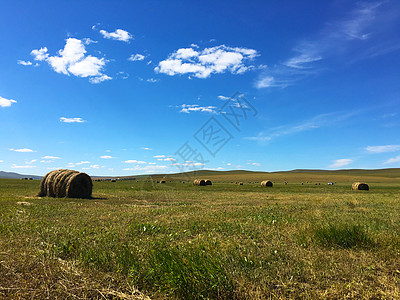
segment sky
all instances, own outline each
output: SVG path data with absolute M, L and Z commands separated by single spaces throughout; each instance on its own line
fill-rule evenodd
M 100 176 L 122 176 L 157 173 L 174 173 L 201 169 L 224 170 L 280 171 L 298 169 L 370 169 L 400 168 L 400 3 L 394 0 L 378 1 L 163 1 L 41 1 L 22 1 L 2 0 L 0 6 L 0 170 L 25 174 L 43 175 L 55 169 L 68 168 Z

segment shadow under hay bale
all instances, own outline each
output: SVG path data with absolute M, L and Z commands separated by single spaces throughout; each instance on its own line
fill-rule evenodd
M 206 184 L 205 180 L 201 179 L 195 179 L 193 183 L 193 185 L 198 186 L 205 186 Z
M 368 184 L 364 183 L 356 182 L 352 184 L 352 190 L 369 190 L 369 188 Z
M 272 182 L 268 180 L 265 180 L 261 182 L 261 186 L 268 187 L 273 187 L 273 183 Z
M 69 170 L 65 169 L 61 169 L 50 172 L 44 176 L 41 182 L 40 187 L 39 197 L 51 197 L 62 198 L 66 197 L 71 198 L 92 198 L 92 190 L 93 184 L 90 176 L 85 173 L 81 173 L 77 171 Z

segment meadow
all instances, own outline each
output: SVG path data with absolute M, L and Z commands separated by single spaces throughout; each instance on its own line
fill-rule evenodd
M 155 184 L 156 177 L 141 177 L 134 180 L 111 182 L 94 182 L 93 200 L 38 198 L 39 181 L 0 179 L 0 299 L 11 299 L 269 299 L 400 299 L 400 171 L 367 172 L 354 171 L 341 173 L 317 172 L 295 172 L 266 174 L 247 172 L 206 172 L 190 175 L 213 180 L 213 186 L 193 186 L 190 181 L 194 178 L 181 175 L 167 176 L 165 184 Z M 370 185 L 370 191 L 351 191 L 352 181 L 364 181 Z M 274 188 L 260 187 L 259 182 L 264 179 L 273 180 Z M 243 186 L 235 185 L 236 180 L 244 182 Z

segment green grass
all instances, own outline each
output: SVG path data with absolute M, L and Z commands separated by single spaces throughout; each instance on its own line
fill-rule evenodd
M 348 175 L 340 175 L 334 187 L 321 183 L 331 181 L 331 175 L 285 175 L 289 185 L 276 181 L 273 188 L 265 188 L 248 182 L 258 180 L 253 173 L 234 174 L 213 177 L 213 186 L 200 187 L 179 183 L 180 177 L 161 185 L 146 181 L 94 182 L 94 200 L 37 198 L 39 181 L 0 180 L 0 298 L 86 298 L 90 299 L 150 297 L 156 299 L 255 299 L 320 298 L 387 299 L 400 298 L 400 213 L 400 183 L 393 181 L 393 177 L 380 177 L 374 182 L 368 181 L 371 191 L 351 191 L 351 182 L 344 182 Z M 314 185 L 315 176 L 322 176 L 320 185 Z M 232 181 L 244 181 L 245 186 L 234 185 Z

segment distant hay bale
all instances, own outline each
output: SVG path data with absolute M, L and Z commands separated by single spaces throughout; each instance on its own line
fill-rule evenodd
M 205 181 L 205 185 L 212 185 L 212 184 L 211 180 L 206 179 Z
M 265 180 L 261 182 L 261 186 L 268 187 L 273 187 L 273 183 L 272 182 L 268 180 Z
M 193 183 L 193 185 L 198 186 L 205 186 L 206 184 L 205 180 L 201 179 L 195 179 Z
M 161 184 L 165 184 L 167 182 L 165 180 L 161 180 L 160 182 Z
M 69 170 L 65 169 L 61 169 L 50 172 L 44 176 L 41 182 L 40 187 L 39 197 L 51 197 L 62 198 L 66 197 L 71 198 L 91 198 L 93 184 L 90 176 L 85 173 L 81 173 L 77 171 Z
M 369 188 L 368 184 L 364 183 L 356 182 L 352 184 L 352 190 L 369 190 Z
M 243 182 L 239 182 L 238 185 L 243 185 Z

